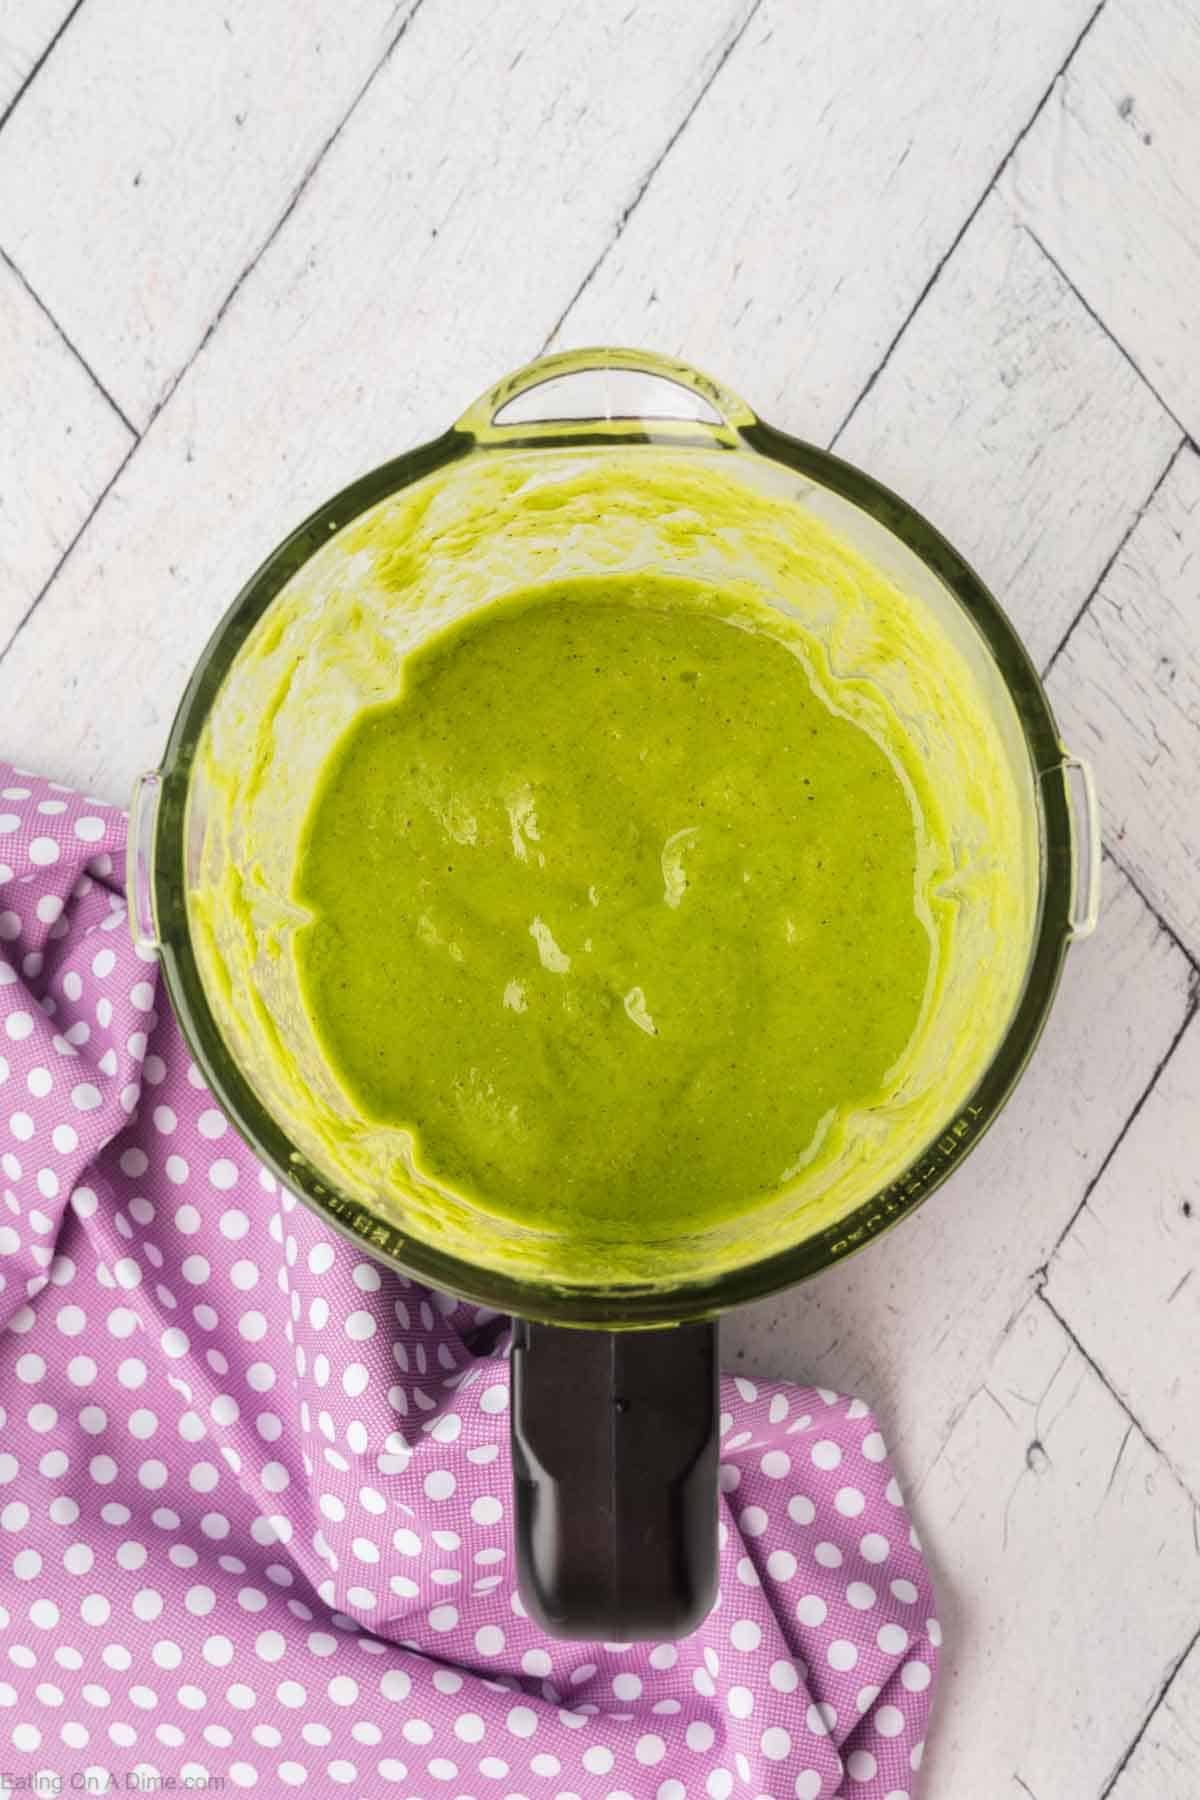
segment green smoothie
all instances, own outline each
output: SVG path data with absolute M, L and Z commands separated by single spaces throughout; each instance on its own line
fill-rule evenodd
M 493 1213 L 574 1238 L 662 1240 L 730 1219 L 795 1181 L 839 1116 L 886 1104 L 921 1021 L 936 970 L 937 937 L 919 875 L 926 824 L 897 746 L 825 697 L 776 615 L 693 582 L 623 575 L 516 592 L 440 632 L 406 658 L 398 696 L 361 712 L 325 763 L 300 839 L 292 898 L 310 917 L 294 944 L 303 1002 L 328 1066 L 361 1119 L 410 1133 L 417 1173 Z
M 197 747 L 188 808 L 188 927 L 205 996 L 233 1061 L 282 1137 L 291 1163 L 348 1228 L 404 1259 L 406 1240 L 545 1292 L 706 1283 L 834 1228 L 860 1207 L 974 1128 L 963 1109 L 997 1048 L 1022 987 L 1037 902 L 1036 810 L 1014 709 L 978 654 L 972 624 L 862 518 L 746 453 L 601 442 L 581 452 L 547 447 L 470 452 L 331 529 L 262 614 L 233 661 Z

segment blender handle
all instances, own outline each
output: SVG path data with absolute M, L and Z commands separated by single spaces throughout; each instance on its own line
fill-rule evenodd
M 1068 753 L 1061 766 L 1067 792 L 1072 824 L 1072 900 L 1069 926 L 1071 937 L 1076 940 L 1089 936 L 1095 929 L 1099 919 L 1102 852 L 1100 811 L 1091 765 L 1082 758 Z
M 741 432 L 759 422 L 752 410 L 737 394 L 691 366 L 671 358 L 636 349 L 599 347 L 553 353 L 539 358 L 503 378 L 466 409 L 454 428 L 485 445 L 526 437 L 553 424 L 560 432 L 565 424 L 585 439 L 592 439 L 615 419 L 647 417 L 608 409 L 603 416 L 565 421 L 551 412 L 534 421 L 504 423 L 498 418 L 504 409 L 525 394 L 545 384 L 575 377 L 616 372 L 634 373 L 685 390 L 703 401 L 715 417 L 715 424 L 690 418 L 685 422 L 693 432 L 698 426 L 722 444 L 737 444 Z
M 528 1613 L 553 1636 L 616 1642 L 683 1637 L 698 1626 L 715 1602 L 718 1571 L 717 1516 L 717 1328 L 713 1322 L 625 1332 L 574 1329 L 516 1320 L 512 1354 L 512 1442 L 519 1591 Z
M 157 952 L 161 946 L 155 906 L 154 863 L 156 831 L 162 792 L 162 777 L 158 770 L 144 772 L 136 781 L 130 808 L 126 859 L 126 898 L 135 948 L 148 955 Z

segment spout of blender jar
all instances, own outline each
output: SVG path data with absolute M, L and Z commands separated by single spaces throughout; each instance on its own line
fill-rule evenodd
M 615 1642 L 680 1638 L 695 1629 L 711 1609 L 717 1590 L 717 1330 L 712 1323 L 627 1332 L 586 1331 L 517 1320 L 512 1353 L 512 1440 L 519 1588 L 528 1614 L 553 1636 Z

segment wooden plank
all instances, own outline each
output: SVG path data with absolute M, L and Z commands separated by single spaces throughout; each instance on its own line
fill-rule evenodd
M 1178 428 L 998 197 L 988 199 L 909 325 L 881 375 L 837 442 L 838 452 L 876 473 L 926 513 L 979 570 L 1015 622 L 1037 664 L 1044 664 L 1079 611 L 1180 441 Z
M 1193 1021 L 1052 1263 L 1046 1288 L 1047 1296 L 1200 1501 L 1200 1367 L 1195 1349 L 1200 1338 L 1200 1020 Z
M 71 12 L 75 0 L 0 0 L 0 118 L 5 113 Z
M 937 0 L 882 7 L 865 0 L 813 7 L 767 0 L 697 115 L 658 172 L 628 226 L 565 322 L 563 341 L 644 341 L 709 366 L 773 422 L 805 438 L 828 439 L 870 377 L 1080 32 L 1095 0 L 1051 0 L 1032 9 L 1016 1 L 966 0 L 949 7 Z
M 800 1289 L 734 1313 L 723 1328 L 725 1362 L 747 1371 L 808 1380 L 861 1393 L 882 1418 L 885 1436 L 897 1445 L 903 1479 L 916 1482 L 924 1475 L 971 1396 L 976 1393 L 1012 1317 L 1033 1289 L 1035 1278 L 1183 1020 L 1188 998 L 1188 965 L 1120 875 L 1108 868 L 1103 919 L 1096 937 L 1072 950 L 1051 1021 L 1023 1081 L 997 1124 L 955 1177 L 917 1213 L 872 1247 Z
M 621 16 L 601 2 L 531 6 L 517 0 L 482 9 L 462 0 L 423 10 L 132 460 L 79 548 L 0 667 L 5 752 L 121 800 L 138 768 L 157 762 L 179 692 L 213 625 L 259 560 L 311 507 L 364 469 L 443 429 L 481 389 L 536 351 L 611 233 L 674 122 L 684 119 L 745 16 L 750 0 L 671 0 Z M 454 118 L 470 119 L 470 130 L 447 129 Z
M 132 436 L 49 319 L 6 262 L 0 259 L 0 468 L 0 642 L 5 641 L 37 597 L 127 451 Z
M 1194 437 L 1200 436 L 1200 371 L 1195 352 L 1195 296 L 1200 289 L 1200 13 L 1192 0 L 1109 0 L 1013 163 L 1010 191 L 1022 216 Z
M 1181 453 L 1054 668 L 1049 689 L 1065 735 L 1077 752 L 1092 759 L 1102 799 L 1106 838 L 1131 875 L 1196 956 L 1200 954 L 1200 801 L 1196 775 L 1200 764 L 1200 609 L 1196 601 L 1200 564 L 1200 457 L 1190 448 Z
M 935 1558 L 944 1631 L 943 1683 L 924 1770 L 923 1800 L 1030 1794 L 1041 1800 L 1078 1800 L 1099 1795 L 1157 1696 L 1165 1671 L 1190 1642 L 1200 1613 L 1200 1560 L 1194 1551 L 1192 1502 L 1041 1302 L 1034 1298 L 1017 1320 L 912 1506 Z
M 126 412 L 141 427 L 288 202 L 289 196 L 383 54 L 413 0 L 344 0 L 334 16 L 316 0 L 89 0 L 56 51 L 52 78 L 33 85 L 0 141 L 0 240 Z
M 1139 1744 L 1111 1790 L 1110 1800 L 1195 1800 L 1200 1772 L 1200 1648 L 1193 1647 L 1176 1675 L 1160 1707 L 1155 1711 Z

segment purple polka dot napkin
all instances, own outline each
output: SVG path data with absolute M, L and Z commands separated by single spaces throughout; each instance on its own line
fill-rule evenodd
M 824 1390 L 724 1379 L 720 1603 L 685 1642 L 635 1646 L 551 1642 L 525 1616 L 514 1586 L 503 1321 L 405 1280 L 330 1232 L 257 1164 L 206 1092 L 158 984 L 156 967 L 132 948 L 120 887 L 126 822 L 119 812 L 0 764 L 0 1775 L 58 1774 L 66 1791 L 146 1791 L 157 1777 L 244 1790 L 514 1800 L 834 1800 L 914 1800 L 940 1641 L 931 1586 L 880 1436 L 865 1405 Z

